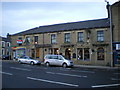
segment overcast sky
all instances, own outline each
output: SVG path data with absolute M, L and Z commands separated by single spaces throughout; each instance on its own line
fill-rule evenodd
M 107 15 L 106 4 L 104 0 L 100 0 L 100 2 L 97 2 L 97 0 L 88 0 L 91 2 L 83 1 L 85 0 L 80 0 L 80 2 L 67 2 L 69 1 L 65 2 L 61 1 L 55 2 L 56 1 L 47 2 L 50 0 L 43 2 L 29 2 L 29 0 L 26 1 L 28 2 L 13 2 L 3 1 L 2 4 L 0 4 L 2 7 L 2 26 L 2 30 L 1 34 L 2 36 L 6 36 L 8 34 L 6 33 L 13 34 L 23 31 L 33 28 L 45 25 L 49 25 L 61 23 L 73 22 L 80 21 L 96 19 L 107 18 Z M 112 4 L 119 0 L 107 0 L 111 3 L 109 4 Z

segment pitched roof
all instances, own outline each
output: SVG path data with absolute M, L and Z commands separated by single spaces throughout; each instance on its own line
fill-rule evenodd
M 11 40 L 5 37 L 0 36 L 0 40 L 7 42 L 11 42 L 9 41 Z
M 100 28 L 109 27 L 109 19 L 107 18 L 103 18 L 105 19 L 100 19 L 90 20 L 84 21 L 74 22 L 66 23 L 58 24 L 50 25 L 42 26 L 35 28 L 24 31 L 19 33 L 13 34 L 14 35 L 20 35 L 35 34 L 41 33 L 54 32 L 68 31 L 71 30 L 80 30 L 85 29 Z

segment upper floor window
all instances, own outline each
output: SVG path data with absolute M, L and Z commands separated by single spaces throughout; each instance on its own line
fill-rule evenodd
M 51 36 L 51 43 L 54 44 L 56 43 L 56 36 L 57 35 L 53 34 Z
M 10 42 L 7 42 L 7 47 L 10 47 Z
M 65 43 L 70 43 L 70 33 L 65 33 L 64 40 Z
M 102 29 L 101 31 L 97 31 L 97 41 L 100 42 L 104 41 L 104 31 Z
M 30 37 L 27 36 L 23 42 L 27 45 L 30 44 Z
M 5 42 L 4 41 L 0 42 L 2 43 L 2 47 L 5 47 Z
M 37 44 L 38 44 L 38 36 L 34 36 L 34 43 Z
M 18 37 L 18 40 L 22 40 L 22 37 Z
M 78 42 L 83 42 L 84 40 L 83 32 L 78 32 Z

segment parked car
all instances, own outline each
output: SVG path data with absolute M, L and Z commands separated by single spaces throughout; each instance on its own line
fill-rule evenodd
M 41 62 L 37 60 L 33 59 L 28 56 L 26 56 L 18 58 L 18 62 L 21 63 L 25 63 L 33 65 L 37 64 L 41 64 Z
M 65 59 L 62 55 L 46 55 L 44 58 L 44 64 L 47 66 L 54 65 L 66 67 L 71 66 L 72 67 L 74 65 L 72 60 Z
M 2 60 L 10 60 L 12 58 L 8 55 L 2 55 Z

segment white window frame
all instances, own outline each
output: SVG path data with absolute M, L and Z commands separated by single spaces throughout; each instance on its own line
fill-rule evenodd
M 5 47 L 5 41 L 1 41 L 2 48 L 3 47 Z
M 7 47 L 10 47 L 11 46 L 10 42 L 7 42 Z

